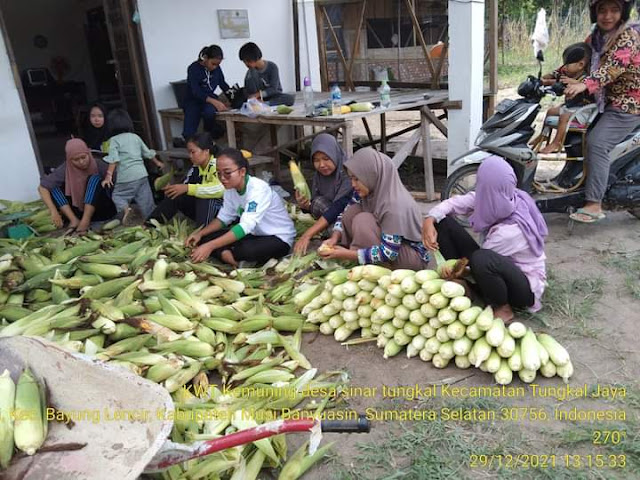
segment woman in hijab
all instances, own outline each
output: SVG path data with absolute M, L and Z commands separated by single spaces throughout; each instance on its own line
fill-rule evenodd
M 422 216 L 415 201 L 402 183 L 398 173 L 390 158 L 372 148 L 364 148 L 355 153 L 353 157 L 344 163 L 356 194 L 336 223 L 332 235 L 319 250 L 320 255 L 327 258 L 355 261 L 361 264 L 383 264 L 396 269 L 401 268 L 419 270 L 428 267 L 429 253 L 421 242 L 421 230 Z
M 42 178 L 38 191 L 43 201 L 50 211 L 52 222 L 57 228 L 61 228 L 64 222 L 61 213 L 65 216 L 69 223 L 69 227 L 66 234 L 78 233 L 82 234 L 87 232 L 92 220 L 102 221 L 112 218 L 116 213 L 115 207 L 108 194 L 101 186 L 101 180 L 105 176 L 108 166 L 104 161 L 95 159 L 86 143 L 80 139 L 72 139 L 67 142 L 65 147 L 66 161 L 51 173 Z
M 103 105 L 96 102 L 89 106 L 89 114 L 84 126 L 82 133 L 82 138 L 89 148 L 96 151 L 106 151 L 108 148 L 103 149 L 103 143 L 109 139 L 109 131 L 106 124 L 107 111 Z
M 588 132 L 585 160 L 588 173 L 586 177 L 585 192 L 585 205 L 569 216 L 572 220 L 584 223 L 593 223 L 605 218 L 602 208 L 602 201 L 606 192 L 610 168 L 610 152 L 640 125 L 640 27 L 629 22 L 630 14 L 633 2 L 629 0 L 589 0 L 591 20 L 595 25 L 592 33 L 587 40 L 593 51 L 590 74 L 581 82 L 568 85 L 564 92 L 567 99 L 571 99 L 585 92 L 595 96 L 600 114 Z
M 540 302 L 546 283 L 544 240 L 548 233 L 545 221 L 532 198 L 525 192 L 516 188 L 516 176 L 511 166 L 500 157 L 494 156 L 484 160 L 478 171 L 476 191 L 445 200 L 430 211 L 423 224 L 423 243 L 430 250 L 439 250 L 446 259 L 467 258 L 471 269 L 471 273 L 485 302 L 494 308 L 494 315 L 508 323 L 515 317 L 512 308 L 527 308 L 534 312 L 541 308 Z M 481 248 L 464 228 L 453 219 L 452 215 L 468 216 L 473 231 L 481 236 L 482 244 Z
M 312 238 L 326 229 L 336 221 L 338 217 L 344 210 L 353 194 L 351 183 L 343 167 L 345 154 L 334 136 L 324 133 L 316 136 L 311 147 L 311 152 L 313 164 L 316 171 L 312 180 L 312 197 L 310 201 L 306 200 L 296 192 L 296 200 L 303 209 L 310 212 L 317 221 L 301 235 L 300 239 L 295 244 L 294 251 L 301 254 L 305 253 Z

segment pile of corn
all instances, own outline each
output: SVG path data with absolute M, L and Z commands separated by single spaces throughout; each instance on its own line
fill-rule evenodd
M 209 263 L 195 264 L 187 261 L 189 251 L 183 244 L 191 229 L 187 223 L 175 220 L 172 224 L 118 229 L 103 235 L 91 233 L 82 238 L 57 238 L 35 237 L 19 242 L 0 238 L 0 337 L 19 335 L 39 335 L 73 352 L 79 352 L 132 371 L 163 386 L 172 393 L 178 412 L 199 412 L 188 420 L 176 419 L 171 439 L 179 443 L 212 438 L 279 418 L 284 409 L 320 412 L 336 405 L 347 378 L 341 373 L 318 374 L 301 351 L 302 333 L 318 329 L 307 323 L 291 301 L 300 282 L 324 275 L 315 254 L 271 263 L 261 268 L 235 270 L 227 274 Z M 296 479 L 326 452 L 327 446 L 308 456 L 302 448 L 286 462 L 286 442 L 281 435 L 172 467 L 157 478 L 216 478 L 255 479 L 262 467 L 283 467 L 280 479 Z M 320 399 L 303 396 L 303 390 L 331 386 L 336 395 Z M 294 391 L 295 395 L 283 395 L 280 390 Z M 208 384 L 213 378 L 217 386 Z
M 344 342 L 358 329 L 363 340 L 377 338 L 378 347 L 384 348 L 384 358 L 398 355 L 405 346 L 408 358 L 418 356 L 424 361 L 431 361 L 436 368 L 444 368 L 453 360 L 456 366 L 464 369 L 472 366 L 493 374 L 496 382 L 503 385 L 511 383 L 515 371 L 523 382 L 533 382 L 538 372 L 545 377 L 561 376 L 566 383 L 574 371 L 567 351 L 549 335 L 542 333 L 536 334 L 519 322 L 513 322 L 507 328 L 501 319 L 494 317 L 491 307 L 473 306 L 461 284 L 440 278 L 436 271 L 389 270 L 381 267 L 369 265 L 328 273 L 323 289 L 317 285 L 298 295 L 296 302 L 309 323 L 317 325 L 323 334 L 333 335 L 337 341 Z
M 10 225 L 15 221 L 9 217 L 17 213 L 20 217 L 18 220 L 28 225 L 34 231 L 39 234 L 42 234 L 54 231 L 56 228 L 53 224 L 48 210 L 41 201 L 36 201 L 28 203 L 18 202 L 14 202 L 0 199 L 0 204 L 3 208 L 0 211 L 0 217 L 4 217 L 9 219 L 0 221 L 0 229 Z

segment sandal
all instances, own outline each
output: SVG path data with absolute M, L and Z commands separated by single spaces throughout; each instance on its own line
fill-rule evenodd
M 588 224 L 595 223 L 605 218 L 607 216 L 603 212 L 595 213 L 587 211 L 583 208 L 580 208 L 575 212 L 569 215 L 570 219 L 577 222 Z

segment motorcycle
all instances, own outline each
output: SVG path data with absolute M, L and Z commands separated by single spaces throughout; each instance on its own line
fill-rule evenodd
M 505 99 L 496 106 L 494 115 L 483 124 L 475 142 L 475 147 L 451 162 L 453 172 L 447 179 L 441 195 L 442 199 L 467 193 L 475 188 L 477 170 L 484 159 L 494 155 L 504 158 L 514 168 L 519 188 L 532 194 L 541 212 L 569 213 L 585 204 L 584 185 L 587 173 L 584 155 L 588 130 L 585 126 L 569 128 L 564 143 L 564 152 L 560 154 L 542 154 L 538 151 L 541 145 L 540 136 L 533 146 L 528 145 L 534 133 L 533 125 L 540 110 L 540 102 L 546 95 L 557 96 L 563 95 L 564 85 L 558 82 L 550 86 L 544 86 L 539 72 L 538 77 L 530 76 L 518 88 L 519 99 Z M 610 152 L 610 170 L 606 193 L 603 202 L 607 209 L 625 209 L 640 219 L 640 127 L 631 133 Z M 541 161 L 565 162 L 558 175 L 545 182 L 536 179 L 536 173 Z M 555 118 L 550 117 L 543 126 L 541 137 L 549 139 Z M 597 109 L 594 104 L 583 107 L 590 110 L 590 120 L 597 121 Z

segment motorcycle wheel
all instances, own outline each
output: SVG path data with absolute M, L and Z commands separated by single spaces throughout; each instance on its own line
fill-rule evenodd
M 446 181 L 443 189 L 441 193 L 441 199 L 445 200 L 454 196 L 463 195 L 475 190 L 477 178 L 478 164 L 471 164 L 457 169 Z M 469 222 L 467 217 L 455 216 L 456 221 L 464 227 L 470 227 Z
M 457 195 L 463 195 L 475 190 L 476 181 L 477 177 L 477 173 L 479 166 L 477 163 L 459 168 L 450 176 L 447 179 L 441 195 L 442 201 Z

